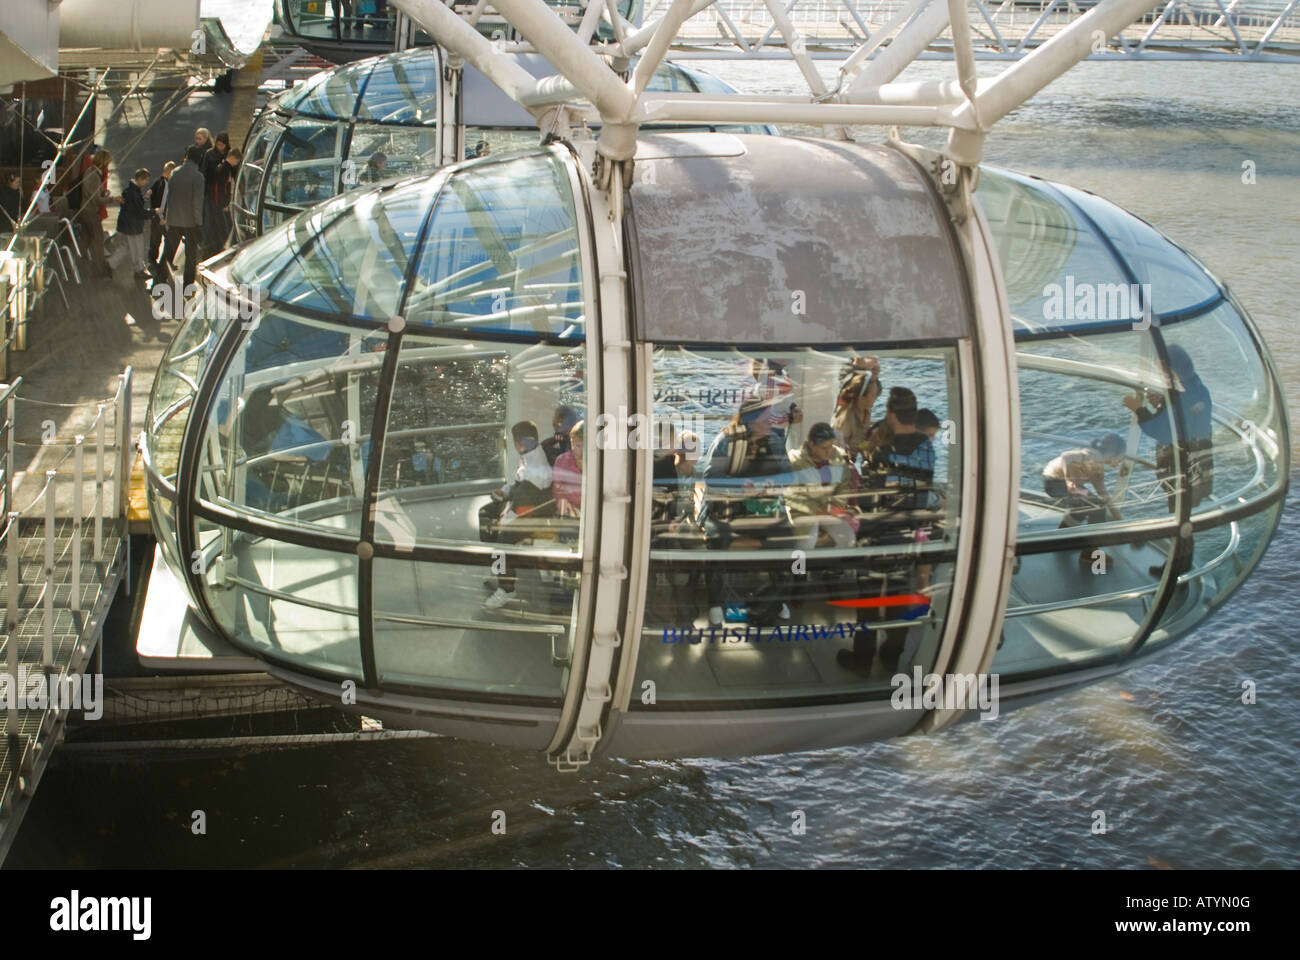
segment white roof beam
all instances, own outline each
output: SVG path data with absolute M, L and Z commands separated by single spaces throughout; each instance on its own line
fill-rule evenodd
M 949 138 L 947 153 L 960 164 L 973 165 L 981 162 L 983 136 L 993 124 L 1036 94 L 1051 82 L 1091 54 L 1096 33 L 1104 39 L 1113 36 L 1156 5 L 1156 0 L 1103 0 L 1100 4 L 992 80 L 986 89 L 981 89 L 974 102 L 961 105 L 954 113 L 955 127 Z

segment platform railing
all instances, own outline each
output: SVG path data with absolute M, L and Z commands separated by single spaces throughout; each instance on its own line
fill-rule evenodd
M 91 576 L 104 583 L 114 574 L 119 541 L 106 537 L 106 528 L 116 521 L 115 536 L 124 533 L 129 491 L 132 373 L 129 367 L 118 378 L 115 394 L 105 400 L 68 404 L 34 400 L 17 395 L 21 380 L 0 387 L 1 432 L 0 447 L 3 463 L 4 528 L 0 531 L 6 587 L 3 598 L 5 662 L 11 683 L 16 683 L 22 667 L 18 639 L 23 624 L 39 609 L 40 670 L 51 676 L 69 671 L 99 643 L 98 626 L 88 620 L 92 613 L 105 611 L 107 598 L 100 594 L 87 611 L 83 588 Z M 16 416 L 18 403 L 76 409 L 94 404 L 96 416 L 68 441 L 51 440 L 39 445 L 44 449 L 67 447 L 64 456 L 45 470 L 42 488 L 19 505 L 14 472 L 16 436 Z M 25 562 L 23 536 L 40 541 L 41 576 L 29 587 L 41 587 L 35 598 L 25 597 L 22 575 Z M 70 652 L 65 658 L 56 656 L 56 623 L 60 607 L 69 610 L 76 635 Z M 14 747 L 25 748 L 19 737 L 18 697 L 10 697 L 6 709 L 6 727 Z M 93 495 L 87 512 L 84 487 L 92 480 L 86 467 L 87 437 L 94 437 Z M 86 569 L 84 534 L 86 520 L 93 521 L 92 571 Z M 69 563 L 69 592 L 66 602 L 59 602 L 60 564 Z M 59 519 L 71 520 L 67 544 L 59 549 Z M 71 483 L 70 504 L 60 505 L 59 493 Z M 29 739 L 39 741 L 45 728 L 44 722 Z M 59 470 L 71 460 L 71 472 Z M 111 435 L 107 426 L 110 416 L 114 421 Z M 33 519 L 42 521 L 35 526 L 23 523 Z M 130 572 L 123 566 L 128 584 Z

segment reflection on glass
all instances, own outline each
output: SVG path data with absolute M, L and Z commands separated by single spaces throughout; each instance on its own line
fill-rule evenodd
M 1093 194 L 1063 185 L 1055 186 L 1066 198 L 1080 207 L 1115 247 L 1139 283 L 1149 285 L 1151 309 L 1157 315 L 1171 314 L 1219 297 L 1219 291 L 1214 279 L 1196 262 L 1151 226 L 1132 214 Z
M 281 138 L 267 174 L 266 201 L 302 207 L 329 199 L 338 192 L 344 140 L 347 130 L 347 123 L 294 120 Z
M 436 182 L 427 180 L 415 189 L 366 194 L 353 199 L 347 214 L 332 221 L 297 258 L 294 270 L 285 272 L 270 287 L 270 294 L 277 302 L 333 315 L 389 317 L 396 313 L 404 285 L 408 263 L 436 191 Z
M 376 540 L 385 543 L 490 543 L 502 545 L 501 555 L 513 555 L 529 548 L 546 551 L 578 552 L 584 439 L 580 428 L 586 409 L 583 348 L 437 339 L 409 334 L 403 340 L 395 375 L 376 508 Z M 515 588 L 508 577 L 501 584 L 507 594 Z
M 940 637 L 952 572 L 947 554 L 956 543 L 960 469 L 955 440 L 960 433 L 959 383 L 953 354 L 947 350 L 900 351 L 871 358 L 844 352 L 802 350 L 788 356 L 659 347 L 654 354 L 653 488 L 650 589 L 640 671 L 660 685 L 658 696 L 689 700 L 787 696 L 886 685 L 894 672 L 930 662 Z
M 1101 322 L 1129 322 L 1142 316 L 1141 303 L 1134 304 L 1128 275 L 1094 228 L 1046 182 L 985 166 L 980 169 L 978 195 L 996 244 L 1017 329 L 1029 331 L 1089 325 Z
M 323 551 L 217 527 L 200 518 L 195 526 L 200 549 L 205 596 L 220 629 L 241 646 L 340 677 L 360 677 L 359 621 L 356 614 L 358 561 L 355 554 Z
M 435 169 L 438 164 L 435 130 L 382 127 L 358 124 L 354 127 L 349 158 L 345 163 L 345 186 L 373 183 Z
M 1066 670 L 1125 652 L 1145 621 L 1156 596 L 1167 555 L 1163 540 L 1088 549 L 1083 555 L 1074 550 L 1018 556 L 1001 639 L 990 671 L 1003 675 L 1048 670 Z
M 811 554 L 805 572 L 790 574 L 791 562 L 755 563 L 728 572 L 723 620 L 715 624 L 706 616 L 708 581 L 716 568 L 698 561 L 653 561 L 635 685 L 653 680 L 658 701 L 745 701 L 864 692 L 887 696 L 896 673 L 928 672 L 935 660 L 946 616 L 953 572 L 952 563 L 920 557 L 857 556 L 819 565 Z M 777 605 L 769 613 L 751 601 L 756 594 L 775 596 Z
M 486 618 L 481 605 L 495 585 L 488 565 L 422 563 L 381 559 L 374 561 L 374 627 L 376 660 L 381 682 L 388 686 L 427 687 L 559 700 L 569 664 L 580 571 L 522 565 L 516 572 L 521 605 L 501 610 Z
M 583 337 L 585 328 L 585 306 L 582 287 L 580 251 L 574 204 L 565 163 L 557 153 L 547 152 L 469 168 L 452 175 L 440 193 L 426 235 L 405 310 L 408 323 L 472 330 Z
M 1197 475 L 1187 480 L 1196 487 L 1193 497 L 1195 514 L 1262 495 L 1280 483 L 1287 453 L 1279 443 L 1283 412 L 1275 387 L 1248 329 L 1227 301 L 1201 317 L 1161 327 L 1177 380 L 1188 441 L 1189 460 L 1198 466 Z
M 200 499 L 279 522 L 357 533 L 360 523 L 359 503 L 363 490 L 377 382 L 388 331 L 367 334 L 268 312 L 259 317 L 245 337 L 216 394 L 202 450 L 199 489 Z
M 670 520 L 653 528 L 656 538 L 678 546 L 719 550 L 899 544 L 955 537 L 958 470 L 955 439 L 960 432 L 954 360 L 946 350 L 863 358 L 846 353 L 802 351 L 787 357 L 661 347 L 654 354 L 656 511 Z
M 1075 337 L 1063 337 L 1019 343 L 1017 358 L 1021 411 L 1021 472 L 1020 535 L 1078 534 L 1083 524 L 1107 525 L 1171 519 L 1174 515 L 1167 485 L 1169 469 L 1155 434 L 1170 428 L 1166 383 L 1149 330 Z
M 231 319 L 225 312 L 212 311 L 210 301 L 199 300 L 199 306 L 184 323 L 169 345 L 154 381 L 150 399 L 145 436 L 145 448 L 148 462 L 153 473 L 174 488 L 183 436 L 198 383 L 222 333 Z

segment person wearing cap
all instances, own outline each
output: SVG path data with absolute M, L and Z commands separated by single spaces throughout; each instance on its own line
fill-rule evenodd
M 555 409 L 552 421 L 553 435 L 545 439 L 541 445 L 549 463 L 554 466 L 561 455 L 570 449 L 570 433 L 573 427 L 582 419 L 572 407 L 565 405 L 560 405 Z
M 1126 446 L 1119 435 L 1110 432 L 1087 447 L 1064 451 L 1046 465 L 1042 473 L 1045 492 L 1065 514 L 1060 525 L 1060 530 L 1082 524 L 1104 522 L 1109 514 L 1120 520 L 1120 515 L 1111 504 L 1105 484 L 1105 469 L 1122 463 Z M 1083 547 L 1078 560 L 1083 565 L 1090 565 L 1094 559 L 1090 547 Z M 1088 484 L 1094 488 L 1092 493 L 1087 488 Z
M 1212 495 L 1214 467 L 1213 458 L 1213 402 L 1207 387 L 1196 372 L 1190 356 L 1182 346 L 1170 344 L 1167 349 L 1175 402 L 1180 410 L 1185 437 L 1176 451 L 1171 417 L 1166 410 L 1163 398 L 1142 389 L 1133 395 L 1126 395 L 1121 402 L 1134 413 L 1141 431 L 1157 443 L 1156 464 L 1157 474 L 1168 493 L 1168 509 L 1172 515 L 1176 507 L 1176 492 L 1180 477 L 1179 460 L 1182 460 L 1182 490 L 1191 510 Z M 1194 546 L 1192 536 L 1177 538 L 1173 561 L 1175 578 L 1186 572 L 1192 567 Z M 1149 574 L 1159 578 L 1165 572 L 1162 565 L 1149 567 Z
M 786 491 L 786 501 L 799 532 L 807 531 L 800 548 L 806 550 L 814 549 L 822 533 L 827 534 L 837 548 L 854 546 L 859 522 L 849 503 L 853 488 L 850 479 L 852 469 L 843 450 L 837 444 L 834 430 L 829 423 L 820 422 L 813 425 L 804 444 L 790 455 L 791 468 L 794 474 L 794 484 Z

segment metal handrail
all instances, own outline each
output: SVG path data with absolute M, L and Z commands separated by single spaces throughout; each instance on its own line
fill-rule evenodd
M 1156 593 L 1161 588 L 1158 583 L 1151 586 L 1075 599 L 1009 607 L 1004 614 L 1008 618 L 1026 616 L 1075 608 L 1100 605 L 1139 598 Z M 1222 552 L 1202 566 L 1179 576 L 1177 582 L 1181 585 L 1203 576 L 1224 563 L 1237 549 L 1240 543 L 1240 534 L 1238 522 L 1234 521 L 1230 523 L 1231 531 L 1228 544 Z
M 226 574 L 225 579 L 255 593 L 294 604 L 349 616 L 358 616 L 358 610 L 339 605 L 300 597 L 260 585 L 235 575 Z M 406 615 L 401 616 L 376 612 L 372 615 L 374 620 L 421 626 L 445 627 L 479 631 L 484 630 L 484 622 L 480 620 L 463 620 L 448 618 L 435 618 Z M 545 625 L 526 625 L 492 621 L 490 625 L 493 630 L 501 629 L 511 632 L 549 635 L 561 631 L 567 631 L 568 626 L 563 624 Z

